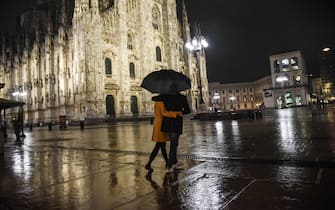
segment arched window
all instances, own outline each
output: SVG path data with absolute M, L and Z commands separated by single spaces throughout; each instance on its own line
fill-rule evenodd
M 130 78 L 135 78 L 135 67 L 134 63 L 131 62 L 129 65 L 129 68 Z
M 133 49 L 132 36 L 129 34 L 128 33 L 127 40 L 127 48 L 129 49 Z
M 134 114 L 138 114 L 138 108 L 137 97 L 135 96 L 131 96 L 131 112 Z
M 110 118 L 114 118 L 115 116 L 115 106 L 114 97 L 111 95 L 107 95 L 106 98 L 106 109 L 107 117 Z
M 105 74 L 110 75 L 112 74 L 112 66 L 111 59 L 110 58 L 106 58 L 105 61 Z
M 154 7 L 152 10 L 152 25 L 155 30 L 159 30 L 159 25 L 160 25 L 159 21 L 160 23 L 159 18 L 160 16 L 159 11 L 157 7 Z
M 161 51 L 160 47 L 157 46 L 156 49 L 156 61 L 162 61 L 161 55 Z

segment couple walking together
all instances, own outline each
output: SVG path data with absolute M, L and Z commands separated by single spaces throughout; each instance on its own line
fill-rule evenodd
M 153 149 L 148 162 L 144 167 L 151 172 L 153 171 L 151 164 L 160 150 L 165 160 L 167 172 L 172 172 L 176 166 L 177 162 L 177 149 L 179 141 L 179 137 L 182 133 L 183 127 L 183 115 L 190 113 L 190 109 L 185 96 L 181 94 L 171 95 L 164 94 L 160 94 L 160 95 L 153 97 L 152 100 L 155 101 L 155 115 L 153 129 L 152 141 L 156 142 L 155 146 Z M 170 141 L 170 147 L 169 156 L 167 155 L 166 148 L 166 141 Z

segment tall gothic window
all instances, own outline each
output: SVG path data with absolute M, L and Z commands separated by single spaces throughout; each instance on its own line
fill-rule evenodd
M 157 46 L 156 49 L 156 61 L 162 61 L 161 55 L 161 51 L 160 47 Z
M 138 106 L 137 97 L 135 96 L 131 96 L 131 111 L 134 115 L 138 114 Z
M 129 49 L 133 49 L 132 36 L 129 34 L 128 33 L 127 40 L 127 48 Z
M 131 62 L 129 65 L 130 78 L 135 78 L 135 67 L 134 63 Z
M 111 75 L 112 73 L 112 63 L 110 58 L 106 58 L 105 61 L 105 74 L 107 75 Z
M 154 7 L 152 10 L 152 25 L 155 30 L 159 30 L 160 20 L 159 22 L 160 16 L 160 15 L 159 11 L 157 7 Z

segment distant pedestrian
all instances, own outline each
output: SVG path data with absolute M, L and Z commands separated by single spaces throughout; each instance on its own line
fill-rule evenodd
M 181 115 L 176 118 L 168 118 L 163 120 L 162 129 L 163 132 L 167 132 L 171 142 L 170 146 L 169 159 L 168 168 L 168 172 L 172 172 L 173 170 L 178 168 L 177 152 L 177 148 L 179 143 L 179 138 L 182 133 L 183 127 L 183 119 L 182 115 Z M 181 94 L 177 94 L 175 95 L 164 95 L 163 99 L 166 110 L 171 111 L 175 111 L 182 112 L 182 114 L 188 114 L 190 113 L 190 109 L 187 101 L 186 96 L 185 96 Z
M 13 118 L 12 121 L 14 131 L 16 138 L 17 141 L 21 139 L 20 138 L 21 125 L 18 119 L 17 118 Z
M 145 169 L 149 170 L 149 172 L 153 172 L 153 170 L 151 166 L 151 164 L 160 150 L 161 150 L 163 156 L 166 164 L 166 168 L 168 165 L 168 158 L 166 150 L 166 141 L 170 140 L 167 134 L 161 131 L 161 126 L 163 117 L 177 118 L 175 117 L 180 116 L 183 114 L 181 112 L 169 111 L 166 110 L 161 95 L 152 98 L 153 101 L 155 101 L 155 112 L 153 128 L 152 141 L 156 142 L 155 146 L 152 151 L 150 155 L 149 159 L 146 165 L 145 164 Z

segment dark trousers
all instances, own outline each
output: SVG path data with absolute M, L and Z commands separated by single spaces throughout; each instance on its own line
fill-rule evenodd
M 169 139 L 170 137 L 170 143 L 171 141 L 170 145 L 169 160 L 168 167 L 171 167 L 172 165 L 177 163 L 177 149 L 179 142 L 179 138 L 180 134 L 178 133 L 168 133 Z
M 150 156 L 149 163 L 148 162 L 149 166 L 153 160 L 154 160 L 157 155 L 159 151 L 159 149 L 160 149 L 164 158 L 167 164 L 168 160 L 166 149 L 166 143 L 164 142 L 156 142 L 155 146 L 152 151 Z

